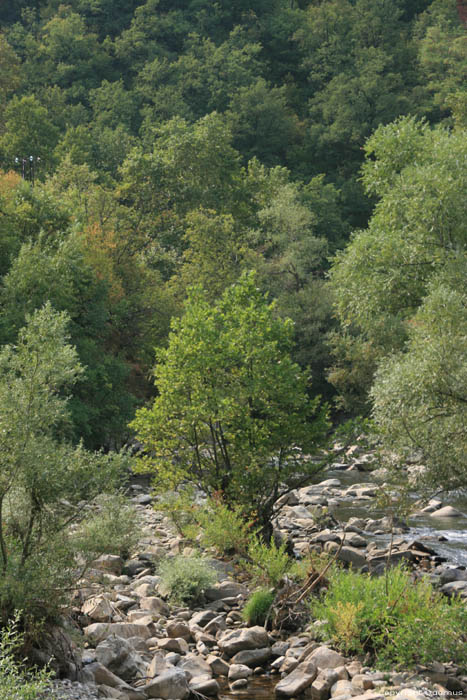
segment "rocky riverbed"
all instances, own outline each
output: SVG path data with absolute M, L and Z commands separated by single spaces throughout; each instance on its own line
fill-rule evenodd
M 166 517 L 154 510 L 149 493 L 142 486 L 133 486 L 133 498 L 144 522 L 139 551 L 129 562 L 111 554 L 101 557 L 75 599 L 74 616 L 82 632 L 80 648 L 70 640 L 68 654 L 62 664 L 62 672 L 70 678 L 55 682 L 46 697 L 64 700 L 84 700 L 103 697 L 124 700 L 208 698 L 252 700 L 286 698 L 381 700 L 389 695 L 400 700 L 420 700 L 428 696 L 460 696 L 467 693 L 467 670 L 439 662 L 408 672 L 380 673 L 364 665 L 364 660 L 344 657 L 329 645 L 315 640 L 310 629 L 289 636 L 257 626 L 246 627 L 240 612 L 249 593 L 248 586 L 234 579 L 231 565 L 217 560 L 218 582 L 206 591 L 204 604 L 194 609 L 169 606 L 155 564 L 163 556 L 192 553 L 191 545 L 178 536 Z M 467 572 L 464 566 L 446 560 L 422 537 L 417 538 L 403 523 L 393 523 L 389 517 L 369 517 L 379 486 L 372 474 L 372 455 L 351 450 L 334 464 L 332 476 L 291 493 L 283 499 L 275 528 L 290 540 L 297 556 L 304 556 L 312 550 L 336 553 L 339 560 L 360 570 L 380 575 L 388 564 L 406 561 L 417 571 L 429 576 L 446 596 L 459 595 L 467 599 Z M 464 523 L 463 513 L 438 501 L 432 501 L 421 516 Z M 366 517 L 351 516 L 343 523 L 340 518 L 346 507 L 358 508 Z M 349 485 L 348 474 L 355 475 Z

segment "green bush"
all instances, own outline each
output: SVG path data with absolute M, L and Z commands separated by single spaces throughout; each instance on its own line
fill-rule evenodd
M 179 493 L 167 492 L 160 496 L 156 505 L 156 509 L 166 514 L 172 522 L 181 536 L 194 540 L 199 531 L 198 516 L 200 509 L 195 500 L 195 493 L 193 487 L 189 484 L 180 489 Z
M 274 601 L 275 596 L 271 591 L 264 589 L 260 589 L 252 594 L 248 600 L 242 612 L 242 615 L 245 621 L 250 625 L 264 625 L 266 621 L 269 611 Z
M 332 575 L 329 589 L 323 599 L 311 601 L 312 615 L 326 621 L 325 630 L 344 653 L 370 653 L 376 666 L 383 669 L 398 665 L 409 667 L 417 663 L 428 664 L 435 660 L 462 663 L 467 662 L 467 608 L 458 600 L 450 601 L 434 590 L 429 582 L 423 579 L 414 583 L 409 572 L 400 567 L 395 567 L 387 572 L 386 576 L 375 578 L 348 570 L 335 571 Z
M 205 560 L 199 557 L 186 557 L 181 555 L 166 559 L 160 564 L 158 572 L 162 580 L 162 586 L 167 592 L 170 598 L 174 603 L 187 604 L 194 604 L 199 601 L 204 590 L 214 584 L 217 579 L 217 574 L 214 568 Z
M 102 520 L 90 538 L 85 537 L 86 524 L 97 514 L 92 504 L 99 494 L 114 492 L 121 484 L 128 465 L 129 455 L 90 453 L 81 444 L 73 445 L 65 440 L 70 425 L 67 396 L 83 372 L 75 349 L 69 344 L 66 329 L 69 318 L 47 304 L 28 318 L 26 325 L 19 333 L 15 345 L 5 345 L 0 350 L 0 528 L 0 624 L 6 624 L 16 610 L 24 611 L 22 622 L 27 636 L 36 621 L 55 619 L 70 601 L 70 593 L 94 554 L 97 533 L 101 541 L 107 537 L 107 546 L 118 546 L 116 539 L 104 530 Z
M 207 507 L 199 516 L 200 523 L 203 529 L 202 541 L 205 546 L 212 546 L 221 554 L 232 552 L 245 553 L 248 547 L 248 540 L 251 535 L 251 523 L 246 520 L 241 508 L 239 507 L 228 508 L 224 503 L 211 499 L 208 503 Z
M 254 581 L 275 587 L 289 570 L 292 564 L 291 560 L 286 551 L 287 543 L 283 542 L 278 548 L 272 537 L 269 545 L 265 544 L 255 535 L 251 540 L 248 547 L 246 567 Z
M 93 556 L 99 556 L 106 553 L 119 555 L 124 559 L 128 559 L 137 545 L 141 535 L 140 527 L 141 523 L 139 513 L 123 493 L 119 492 L 113 494 L 103 494 L 96 498 L 94 502 L 96 509 L 95 515 L 82 523 L 75 533 L 75 538 L 80 550 L 85 553 L 89 560 Z
M 19 614 L 0 632 L 0 698 L 7 700 L 35 700 L 42 696 L 39 694 L 46 690 L 52 674 L 46 669 L 38 670 L 25 668 L 24 664 L 16 660 L 16 655 L 23 643 L 23 637 L 18 631 Z

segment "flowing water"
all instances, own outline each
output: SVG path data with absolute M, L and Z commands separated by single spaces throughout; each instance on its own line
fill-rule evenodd
M 424 543 L 450 562 L 467 567 L 467 493 L 454 493 L 443 501 L 443 505 L 451 505 L 464 514 L 463 517 L 455 517 L 439 518 L 425 514 L 410 517 L 408 523 L 410 530 L 404 535 L 404 539 L 423 539 Z M 379 518 L 385 515 L 384 511 L 374 508 L 372 501 L 364 502 L 356 501 L 352 502 L 345 502 L 332 508 L 332 512 L 337 519 L 344 524 L 350 517 L 365 518 Z M 326 474 L 326 478 L 336 478 L 340 480 L 343 487 L 352 485 L 356 483 L 373 483 L 371 472 L 345 471 L 331 471 Z M 371 539 L 376 541 L 385 542 L 389 540 L 390 535 L 372 535 Z
M 275 696 L 274 690 L 275 686 L 280 679 L 280 675 L 275 675 L 274 678 L 270 678 L 262 676 L 257 678 L 250 679 L 247 687 L 233 691 L 228 688 L 228 684 L 226 681 L 224 687 L 221 686 L 221 691 L 219 695 L 219 700 L 274 700 Z
M 411 517 L 408 524 L 411 530 L 402 536 L 406 539 L 422 539 L 424 543 L 450 562 L 467 567 L 467 493 L 454 495 L 442 502 L 451 505 L 463 513 L 465 517 L 451 518 L 436 518 L 427 514 Z M 219 696 L 220 700 L 275 700 L 274 688 L 280 676 L 269 677 L 252 678 L 249 682 L 247 687 L 234 691 L 230 691 L 226 682 Z M 367 518 L 378 518 L 384 516 L 385 512 L 374 509 L 371 501 L 365 503 L 353 501 L 340 504 L 332 509 L 334 516 L 344 524 L 350 517 Z M 373 483 L 371 473 L 352 471 L 331 471 L 317 479 L 318 482 L 328 478 L 335 478 L 339 479 L 343 487 L 352 485 L 356 483 Z M 370 539 L 384 543 L 389 541 L 391 535 L 371 535 Z

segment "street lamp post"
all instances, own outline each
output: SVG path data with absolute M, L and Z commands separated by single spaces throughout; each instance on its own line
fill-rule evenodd
M 29 157 L 15 157 L 15 166 L 19 169 L 21 163 L 21 175 L 24 180 L 29 179 L 33 186 L 34 185 L 36 170 L 39 165 L 41 159 L 32 155 L 27 156 Z M 26 167 L 29 162 L 29 168 Z

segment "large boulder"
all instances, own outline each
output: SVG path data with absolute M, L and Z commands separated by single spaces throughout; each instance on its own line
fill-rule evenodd
M 238 652 L 232 659 L 233 664 L 239 664 L 254 668 L 262 665 L 268 661 L 272 654 L 270 647 L 266 647 L 258 649 L 248 649 Z
M 128 641 L 115 635 L 111 635 L 98 644 L 95 652 L 97 661 L 120 677 L 127 681 L 146 675 L 146 663 L 133 647 Z
M 460 511 L 451 506 L 445 506 L 431 513 L 429 517 L 440 518 L 463 517 L 465 515 Z
M 229 683 L 242 678 L 247 678 L 253 674 L 252 670 L 247 666 L 242 664 L 232 663 L 229 668 L 228 677 Z
M 227 598 L 236 597 L 239 595 L 246 597 L 248 594 L 248 588 L 242 584 L 232 581 L 226 580 L 209 588 L 205 592 L 206 598 L 211 601 L 220 600 Z
M 113 614 L 113 609 L 108 599 L 102 595 L 94 596 L 85 601 L 81 609 L 82 613 L 88 616 L 88 617 L 96 622 L 110 622 Z
M 316 676 L 317 672 L 316 665 L 312 662 L 305 662 L 299 665 L 294 671 L 286 676 L 276 685 L 275 692 L 277 698 L 290 698 L 299 695 L 312 684 Z
M 191 632 L 189 627 L 186 622 L 175 620 L 173 620 L 167 623 L 166 628 L 167 637 L 174 638 L 182 638 L 187 641 L 191 641 Z
M 233 656 L 238 652 L 249 649 L 262 649 L 269 646 L 269 638 L 266 630 L 258 625 L 250 628 L 240 628 L 235 630 L 223 632 L 218 641 L 218 645 L 221 650 L 229 656 Z
M 349 564 L 355 568 L 361 568 L 366 565 L 366 559 L 362 552 L 353 547 L 347 546 L 343 546 L 337 555 L 339 560 Z M 339 546 L 336 542 L 331 541 L 326 543 L 325 548 L 326 551 L 332 553 L 336 552 Z
M 173 668 L 164 672 L 146 685 L 144 689 L 149 698 L 156 698 L 162 700 L 184 700 L 189 697 L 190 692 L 186 677 L 183 671 L 177 668 Z
M 152 612 L 158 614 L 162 616 L 168 616 L 170 612 L 168 605 L 160 598 L 155 596 L 150 596 L 148 597 L 142 597 L 140 600 L 140 608 L 143 610 Z
M 311 661 L 320 669 L 334 669 L 345 665 L 346 660 L 342 655 L 326 646 L 323 645 L 317 648 L 307 657 L 307 661 Z
M 146 640 L 152 636 L 150 631 L 146 625 L 127 623 L 94 623 L 84 628 L 84 635 L 93 641 L 97 644 L 112 635 L 125 639 L 132 637 L 141 637 Z
M 196 677 L 203 676 L 209 676 L 210 679 L 213 674 L 211 667 L 204 658 L 193 653 L 189 653 L 178 662 L 177 668 L 183 671 L 189 680 Z
M 174 638 L 166 637 L 158 640 L 157 644 L 159 648 L 170 652 L 174 652 L 180 654 L 186 654 L 189 648 L 186 640 L 182 638 Z

